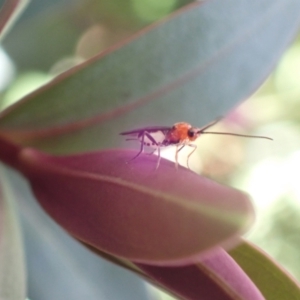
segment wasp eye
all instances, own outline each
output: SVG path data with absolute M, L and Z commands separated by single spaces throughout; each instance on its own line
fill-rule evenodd
M 190 130 L 188 130 L 188 133 L 187 133 L 189 137 L 194 137 L 195 133 L 194 131 Z

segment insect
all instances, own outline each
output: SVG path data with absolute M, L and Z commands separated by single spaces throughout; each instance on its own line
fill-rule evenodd
M 121 132 L 120 135 L 131 136 L 125 140 L 135 140 L 139 141 L 141 145 L 139 151 L 131 160 L 137 158 L 143 151 L 145 146 L 149 146 L 155 148 L 155 149 L 151 154 L 157 149 L 158 153 L 158 159 L 156 167 L 157 169 L 159 166 L 161 157 L 160 156 L 160 147 L 166 147 L 172 145 L 176 145 L 175 160 L 175 165 L 178 169 L 178 154 L 186 145 L 193 148 L 187 157 L 187 165 L 189 169 L 189 159 L 192 154 L 196 151 L 197 147 L 193 142 L 203 134 L 211 134 L 228 135 L 251 138 L 259 138 L 271 140 L 273 139 L 265 136 L 247 135 L 224 132 L 219 132 L 205 131 L 209 128 L 216 124 L 220 119 L 218 119 L 201 128 L 193 127 L 191 124 L 184 122 L 175 123 L 172 127 L 164 126 L 160 126 L 146 127 L 129 131 Z

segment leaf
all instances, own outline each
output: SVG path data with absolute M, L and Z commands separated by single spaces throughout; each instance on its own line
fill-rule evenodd
M 32 300 L 34 299 L 51 300 L 65 300 L 67 299 L 78 300 L 86 299 L 93 300 L 99 299 L 104 300 L 119 299 L 126 300 L 134 300 L 147 299 L 148 292 L 143 281 L 138 278 L 134 275 L 92 254 L 89 250 L 85 249 L 69 235 L 65 232 L 43 211 L 38 202 L 34 199 L 29 187 L 25 179 L 11 169 L 5 168 L 4 171 L 11 187 L 14 198 L 18 199 L 17 203 L 19 209 L 22 232 L 22 237 L 26 253 L 27 275 L 27 297 Z M 0 300 L 12 300 L 8 296 Z M 122 286 L 122 289 L 116 289 L 116 286 Z M 26 300 L 23 296 L 22 300 Z
M 0 209 L 0 299 L 19 300 L 24 300 L 26 297 L 26 279 L 23 252 L 23 248 L 20 235 L 19 223 L 16 220 L 16 215 L 11 200 L 12 195 L 8 183 L 3 174 L 2 165 L 0 170 L 1 180 Z
M 245 240 L 244 242 L 235 248 L 229 251 L 229 253 L 233 258 L 249 276 L 263 294 L 266 299 L 281 300 L 300 299 L 300 284 L 293 278 L 269 256 L 260 249 Z
M 102 29 L 103 34 L 96 37 L 93 42 L 99 46 L 98 51 L 102 51 L 109 46 L 121 39 L 129 36 L 146 25 L 145 21 L 139 19 L 134 10 L 133 1 L 125 1 L 121 0 L 107 1 L 89 0 L 83 1 L 77 0 L 51 1 L 47 0 L 51 3 L 32 2 L 29 8 L 26 12 L 27 15 L 34 14 L 34 17 L 27 17 L 26 21 L 21 22 L 7 38 L 4 43 L 4 47 L 13 59 L 19 70 L 37 69 L 46 71 L 47 73 L 56 62 L 64 57 L 74 55 L 74 49 L 78 47 L 78 43 L 81 43 L 82 36 L 90 29 L 96 26 Z M 175 2 L 177 8 L 193 0 L 179 0 Z M 58 2 L 55 6 L 53 2 Z M 77 55 L 81 54 L 76 51 Z
M 148 276 L 152 277 L 153 281 L 165 287 L 180 299 L 196 300 L 200 299 L 213 300 L 218 299 L 227 300 L 231 299 L 252 300 L 264 299 L 260 292 L 250 279 L 228 254 L 222 249 L 218 249 L 202 261 L 195 264 L 181 267 L 164 267 L 150 266 L 137 264 Z
M 175 173 L 174 164 L 166 160 L 162 160 L 159 170 L 155 171 L 156 158 L 145 155 L 131 163 L 127 163 L 134 153 L 130 151 L 104 151 L 70 156 L 54 157 L 26 148 L 20 152 L 14 167 L 20 170 L 30 182 L 34 194 L 47 213 L 71 234 L 80 240 L 107 253 L 137 262 L 159 265 L 174 265 L 190 263 L 198 259 L 200 255 L 219 245 L 230 247 L 238 235 L 245 231 L 253 221 L 253 209 L 247 196 L 241 192 L 215 183 L 182 167 Z
M 8 1 L 5 1 L 3 5 L 1 6 L 0 15 L 0 27 L 1 39 L 3 39 L 6 34 L 11 27 L 24 9 L 28 4 L 30 2 L 27 0 L 12 0 Z
M 235 261 L 221 248 L 216 249 L 203 259 L 191 265 L 185 266 L 170 267 L 164 266 L 154 266 L 142 264 L 134 264 L 129 261 L 123 260 L 98 250 L 87 244 L 82 243 L 88 248 L 98 255 L 124 268 L 128 269 L 169 294 L 180 299 L 212 299 L 212 300 L 219 299 L 225 300 L 226 299 L 264 299 L 258 289 Z
M 121 144 L 116 134 L 122 130 L 147 125 L 170 125 L 177 121 L 185 120 L 199 127 L 227 111 L 233 106 L 253 93 L 270 71 L 297 31 L 300 19 L 300 2 L 296 0 L 260 1 L 211 0 L 203 4 L 198 2 L 187 6 L 163 21 L 151 26 L 85 63 L 63 74 L 44 87 L 26 97 L 19 103 L 2 113 L 0 121 L 0 129 L 2 134 L 23 145 L 31 145 L 48 151 L 66 153 Z

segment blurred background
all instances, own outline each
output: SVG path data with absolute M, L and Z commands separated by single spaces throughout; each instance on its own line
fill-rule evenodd
M 271 75 L 254 95 L 226 115 L 212 130 L 272 137 L 274 141 L 217 135 L 205 135 L 198 139 L 197 144 L 198 148 L 190 160 L 191 169 L 222 183 L 243 190 L 251 195 L 257 212 L 257 223 L 246 237 L 268 253 L 300 281 L 300 239 L 299 234 L 300 194 L 300 40 L 298 37 L 285 53 Z M 174 0 L 131 0 L 125 6 L 122 0 L 112 2 L 108 1 L 67 1 L 40 0 L 32 2 L 7 36 L 0 51 L 0 105 L 2 109 L 8 106 L 62 72 L 104 50 L 154 21 L 164 17 L 174 10 L 192 1 Z M 44 214 L 31 195 L 26 182 L 12 171 L 6 170 L 7 176 L 11 178 L 13 192 L 19 208 L 24 237 L 28 274 L 29 296 L 30 300 L 77 299 L 171 299 L 128 272 L 103 260 L 91 253 L 72 239 Z M 180 154 L 180 163 L 186 166 L 186 158 L 190 149 L 184 149 Z M 173 159 L 174 149 L 166 149 L 162 155 Z
M 272 73 L 254 95 L 239 105 L 225 116 L 221 121 L 209 130 L 214 131 L 238 133 L 264 136 L 273 138 L 273 141 L 252 138 L 248 138 L 220 135 L 203 135 L 196 141 L 197 151 L 190 157 L 189 164 L 191 169 L 198 173 L 211 178 L 219 182 L 242 190 L 251 195 L 256 211 L 256 223 L 249 233 L 245 237 L 263 249 L 274 258 L 300 281 L 300 264 L 299 259 L 300 239 L 299 235 L 300 199 L 300 95 L 300 41 L 298 37 L 283 56 Z M 186 147 L 180 153 L 180 163 L 186 166 L 187 156 L 191 150 Z M 174 149 L 166 149 L 162 155 L 167 158 L 173 160 L 175 155 Z

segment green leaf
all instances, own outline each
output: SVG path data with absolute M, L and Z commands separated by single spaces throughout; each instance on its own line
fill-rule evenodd
M 0 223 L 1 221 L 0 232 L 0 299 L 19 300 L 24 300 L 26 297 L 26 281 L 24 260 L 23 253 L 23 246 L 21 241 L 20 232 L 14 208 L 11 202 L 12 195 L 1 166 L 0 170 L 1 180 L 0 209 Z
M 121 130 L 148 125 L 171 125 L 175 122 L 185 120 L 199 127 L 227 111 L 233 106 L 253 93 L 270 71 L 298 29 L 300 18 L 300 0 L 235 1 L 231 0 L 213 0 L 202 3 L 197 2 L 187 6 L 163 21 L 151 26 L 118 45 L 77 67 L 63 74 L 39 90 L 27 96 L 19 103 L 1 114 L 0 125 L 1 134 L 19 143 L 54 152 L 71 152 L 120 145 L 120 140 L 117 135 Z
M 14 61 L 19 71 L 37 69 L 47 71 L 60 59 L 74 55 L 74 51 L 78 46 L 83 35 L 92 28 L 98 27 L 101 30 L 99 35 L 93 39 L 93 44 L 90 51 L 95 54 L 93 49 L 96 44 L 96 50 L 101 51 L 122 38 L 128 37 L 129 35 L 147 25 L 143 20 L 139 19 L 134 10 L 133 1 L 126 1 L 120 0 L 108 1 L 88 0 L 84 1 L 76 0 L 71 0 L 57 1 L 55 6 L 52 0 L 51 9 L 49 3 L 43 2 L 43 10 L 38 2 L 32 2 L 25 14 L 36 14 L 30 18 L 28 16 L 26 21 L 20 22 L 4 42 L 4 47 Z M 193 0 L 174 0 L 177 8 Z M 140 3 L 147 7 L 143 2 L 137 1 Z
M 300 284 L 294 279 L 281 267 L 263 251 L 248 242 L 245 241 L 241 244 L 228 252 L 247 274 L 260 290 L 266 299 L 271 300 L 283 300 L 300 299 Z

